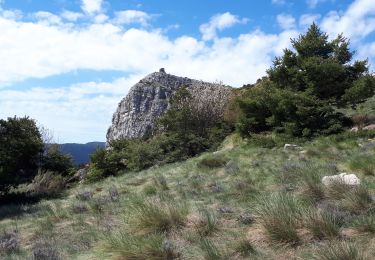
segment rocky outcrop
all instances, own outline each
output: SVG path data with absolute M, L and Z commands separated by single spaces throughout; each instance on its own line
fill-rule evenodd
M 152 133 L 156 121 L 169 107 L 169 99 L 178 89 L 185 86 L 198 101 L 204 106 L 205 101 L 214 100 L 223 104 L 227 102 L 233 89 L 221 84 L 215 84 L 196 80 L 185 77 L 180 77 L 172 75 L 166 73 L 164 69 L 160 69 L 160 71 L 150 74 L 141 80 L 131 88 L 127 96 L 120 102 L 116 111 L 113 116 L 112 123 L 107 133 L 107 142 L 114 140 L 126 138 L 127 139 L 144 137 L 147 133 Z

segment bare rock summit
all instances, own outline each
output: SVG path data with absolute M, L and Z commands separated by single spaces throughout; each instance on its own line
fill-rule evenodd
M 113 116 L 111 125 L 107 132 L 107 142 L 109 143 L 114 140 L 140 138 L 144 136 L 148 133 L 152 132 L 156 121 L 169 107 L 169 100 L 180 87 L 187 87 L 193 97 L 204 105 L 205 101 L 213 101 L 225 104 L 227 103 L 232 92 L 232 88 L 218 83 L 210 83 L 193 79 L 171 75 L 166 73 L 164 68 L 160 68 L 159 72 L 155 72 L 150 74 L 141 80 L 131 88 L 127 96 L 120 102 L 116 111 Z

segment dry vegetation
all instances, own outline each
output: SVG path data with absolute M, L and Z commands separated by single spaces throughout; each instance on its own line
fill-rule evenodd
M 0 259 L 315 259 L 340 260 L 371 259 L 375 254 L 375 175 L 373 171 L 375 154 L 375 143 L 370 134 L 366 135 L 345 134 L 340 136 L 325 137 L 301 144 L 304 150 L 285 150 L 281 147 L 265 148 L 250 144 L 233 135 L 226 139 L 220 151 L 205 154 L 187 161 L 154 168 L 137 173 L 131 173 L 118 177 L 112 177 L 93 184 L 81 184 L 71 189 L 61 198 L 42 201 L 36 204 L 5 206 L 0 208 Z M 362 181 L 361 186 L 352 188 L 339 183 L 328 188 L 321 185 L 321 176 L 353 171 Z

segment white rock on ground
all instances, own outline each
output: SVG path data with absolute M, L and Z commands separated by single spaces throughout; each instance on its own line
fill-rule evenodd
M 284 146 L 284 150 L 297 150 L 302 149 L 302 147 L 294 144 L 285 144 Z
M 360 179 L 354 174 L 341 173 L 341 174 L 329 176 L 324 176 L 322 179 L 322 183 L 326 186 L 328 186 L 334 183 L 338 183 L 336 182 L 342 183 L 348 185 L 360 185 Z

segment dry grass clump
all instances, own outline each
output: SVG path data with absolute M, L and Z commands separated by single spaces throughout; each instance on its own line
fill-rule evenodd
M 313 235 L 316 239 L 332 239 L 338 237 L 340 232 L 341 220 L 335 215 L 329 212 L 321 211 L 313 209 L 309 209 L 304 215 L 305 225 Z
M 157 232 L 162 233 L 171 231 L 173 229 L 177 229 L 185 225 L 189 211 L 189 206 L 185 203 L 178 203 L 172 200 L 162 202 L 160 199 L 147 199 L 137 198 L 132 201 L 129 209 L 131 226 L 133 227 L 135 231 L 140 233 L 149 234 Z
M 198 222 L 195 227 L 196 227 L 197 233 L 202 237 L 209 236 L 219 231 L 219 221 L 215 213 L 211 211 L 206 209 L 202 209 L 200 212 L 200 218 Z
M 112 234 L 106 238 L 106 242 L 104 246 L 104 251 L 109 253 L 120 257 L 117 259 L 132 260 L 137 260 L 135 259 L 144 260 L 166 260 L 179 259 L 181 255 L 171 241 L 166 239 L 163 235 L 159 234 L 151 234 L 146 237 L 142 236 L 140 237 L 125 233 L 121 232 L 117 232 Z
M 302 207 L 298 200 L 293 196 L 289 194 L 279 193 L 274 193 L 269 196 L 263 196 L 259 201 L 258 207 L 256 208 L 256 212 L 260 219 L 260 221 L 267 233 L 270 239 L 274 241 L 295 245 L 300 241 L 299 236 L 298 238 L 297 230 L 301 216 L 301 209 Z
M 370 259 L 365 256 L 365 255 L 361 250 L 359 246 L 359 245 L 344 241 L 338 241 L 336 242 L 332 242 L 327 245 L 322 247 L 316 248 L 316 252 L 314 253 L 313 258 L 317 260 L 363 260 Z
M 375 164 L 374 155 L 372 154 L 361 154 L 359 155 L 354 157 L 350 160 L 349 165 L 350 169 L 354 171 L 358 171 L 363 173 L 363 174 L 371 176 L 375 175 Z

